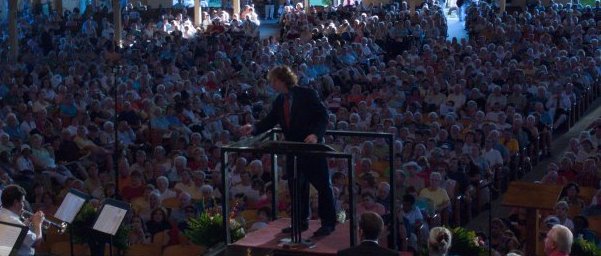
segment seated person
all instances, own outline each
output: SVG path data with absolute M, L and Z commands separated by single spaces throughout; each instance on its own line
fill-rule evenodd
M 35 169 L 33 161 L 32 152 L 30 146 L 24 143 L 21 147 L 21 154 L 16 158 L 16 162 L 17 170 L 18 171 L 17 176 L 24 180 L 32 180 L 34 177 L 35 172 L 34 174 Z
M 174 189 L 175 193 L 180 193 L 184 192 L 189 194 L 193 193 L 195 189 L 195 185 L 191 177 L 191 172 L 187 170 L 180 172 L 180 176 L 181 180 L 175 184 Z
M 134 210 L 135 211 L 139 213 L 142 208 L 148 208 L 151 194 L 156 191 L 156 190 L 152 184 L 147 184 L 144 191 L 143 196 L 137 197 L 131 200 L 131 205 Z
M 150 220 L 146 222 L 146 226 L 150 235 L 151 242 L 155 243 L 159 241 L 154 241 L 155 235 L 160 234 L 158 233 L 163 233 L 163 241 L 160 241 L 163 247 L 169 243 L 169 233 L 171 226 L 168 221 L 167 216 L 167 211 L 163 208 L 158 208 L 152 211 L 151 217 L 152 216 Z
M 143 196 L 146 188 L 146 186 L 144 186 L 143 181 L 142 174 L 138 172 L 135 172 L 131 173 L 131 178 L 130 185 L 125 186 L 122 191 L 121 195 L 125 201 L 130 201 L 135 198 Z
M 418 173 L 422 171 L 422 169 L 416 162 L 412 161 L 408 163 L 403 165 L 404 170 L 405 168 L 405 172 L 407 175 L 406 180 L 406 184 L 409 186 L 413 186 L 416 190 L 417 191 L 421 191 L 423 187 L 424 188 L 426 183 L 425 181 Z
M 32 153 L 31 158 L 33 162 L 36 169 L 42 171 L 54 179 L 60 184 L 64 183 L 68 177 L 74 177 L 70 170 L 61 165 L 57 165 L 55 159 L 54 155 L 54 151 L 51 146 L 47 145 L 43 145 L 44 141 L 42 136 L 38 134 L 31 135 L 31 149 Z
M 578 184 L 572 182 L 568 184 L 564 187 L 560 196 L 562 202 L 563 201 L 567 202 L 570 208 L 582 209 L 585 208 L 585 202 L 579 197 L 580 189 L 578 185 Z
M 372 212 L 367 212 L 362 214 L 359 221 L 359 231 L 362 241 L 360 245 L 346 249 L 337 252 L 337 255 L 342 256 L 352 256 L 356 255 L 367 256 L 387 256 L 398 255 L 398 252 L 385 248 L 379 245 L 378 241 L 382 234 L 384 227 L 384 222 L 380 215 Z
M 231 191 L 231 195 L 234 195 L 243 194 L 248 198 L 249 202 L 253 203 L 257 201 L 259 198 L 259 191 L 258 191 L 254 189 L 253 190 L 251 177 L 249 172 L 244 170 L 240 173 L 240 177 L 241 181 L 240 183 L 232 187 Z
M 555 223 L 565 226 L 571 230 L 574 230 L 574 224 L 570 218 L 568 218 L 569 204 L 565 201 L 558 201 L 555 206 L 554 210 L 554 214 L 548 217 L 548 218 L 553 216 L 559 220 L 559 223 Z
M 171 215 L 171 219 L 176 223 L 178 223 L 183 220 L 186 219 L 186 215 L 185 208 L 188 206 L 195 206 L 192 204 L 192 200 L 191 195 L 185 192 L 181 192 L 178 197 L 179 203 L 179 208 L 175 209 L 172 209 Z
M 194 188 L 189 192 L 191 195 L 193 200 L 200 200 L 202 197 L 202 193 L 201 189 L 202 187 L 205 183 L 206 175 L 204 171 L 193 171 L 195 172 L 191 172 L 193 184 L 194 184 Z
M 159 176 L 156 180 L 158 194 L 160 195 L 160 200 L 162 201 L 169 198 L 174 198 L 177 196 L 176 192 L 170 189 L 169 186 L 169 180 L 164 176 Z
M 430 185 L 426 188 L 422 189 L 419 195 L 421 197 L 426 198 L 432 201 L 434 208 L 436 212 L 440 212 L 448 208 L 450 204 L 450 199 L 447 193 L 447 191 L 440 186 L 442 182 L 442 175 L 438 172 L 432 172 L 430 175 Z
M 360 215 L 364 213 L 369 211 L 374 212 L 380 215 L 381 216 L 385 214 L 386 212 L 385 208 L 382 204 L 378 203 L 375 201 L 375 197 L 372 193 L 366 192 L 366 193 L 361 194 L 362 202 L 358 203 L 357 206 L 357 214 Z
M 189 226 L 188 221 L 191 219 L 196 217 L 197 216 L 197 212 L 195 208 L 192 206 L 186 206 L 184 209 L 185 215 L 185 219 L 179 222 L 178 222 L 177 226 L 179 231 L 183 233 L 187 230 Z
M 102 182 L 98 174 L 98 168 L 97 164 L 93 163 L 88 167 L 87 171 L 88 175 L 87 179 L 85 179 L 84 184 L 85 191 L 95 198 L 102 198 L 103 192 Z
M 589 223 L 587 218 L 581 215 L 578 215 L 573 218 L 574 228 L 574 232 L 573 232 L 575 237 L 580 237 L 580 236 L 585 240 L 591 242 L 596 245 L 599 246 L 601 242 L 595 232 L 589 228 Z
M 255 231 L 266 227 L 267 225 L 271 220 L 271 208 L 267 207 L 262 207 L 257 210 L 257 219 L 250 228 L 249 232 Z
M 133 216 L 130 222 L 130 230 L 128 234 L 128 243 L 129 245 L 133 245 L 142 244 L 142 245 L 149 244 L 151 239 L 150 234 L 146 231 L 146 227 L 143 220 L 139 215 L 134 215 L 136 216 Z
M 202 198 L 198 201 L 200 212 L 206 211 L 204 210 L 209 209 L 210 209 L 219 205 L 216 198 L 214 197 L 213 192 L 213 187 L 210 185 L 206 184 L 201 187 Z
M 452 236 L 451 232 L 447 228 L 441 227 L 434 227 L 430 232 L 428 243 L 428 250 L 430 256 L 438 256 L 438 255 L 442 256 L 447 255 L 449 250 L 451 246 Z

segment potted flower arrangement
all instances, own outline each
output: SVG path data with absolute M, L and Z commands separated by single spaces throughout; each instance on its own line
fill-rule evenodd
M 452 234 L 452 244 L 448 255 L 472 255 L 476 256 L 478 255 L 483 256 L 488 254 L 487 248 L 485 248 L 484 244 L 479 238 L 473 230 L 468 230 L 461 227 L 457 227 L 450 230 Z
M 213 248 L 224 242 L 223 239 L 225 231 L 223 227 L 223 219 L 220 206 L 206 209 L 199 217 L 192 218 L 188 221 L 189 227 L 184 234 L 193 244 L 204 246 L 208 248 Z M 245 231 L 242 223 L 236 219 L 239 208 L 239 203 L 235 202 L 229 215 L 231 237 L 233 242 L 245 237 Z
M 581 238 L 578 238 L 573 241 L 571 252 L 571 255 L 586 256 L 601 256 L 601 250 L 595 243 L 585 240 Z

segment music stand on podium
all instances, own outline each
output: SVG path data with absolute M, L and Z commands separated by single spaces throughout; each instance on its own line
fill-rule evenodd
M 110 247 L 109 251 L 111 256 L 113 255 L 112 252 L 113 247 L 112 243 L 112 239 L 116 234 L 122 222 L 130 208 L 130 204 L 112 199 L 105 199 L 104 203 L 93 225 L 92 229 L 109 235 L 110 238 L 109 243 Z
M 0 221 L 0 256 L 17 256 L 18 252 L 29 229 L 28 227 L 10 223 Z
M 350 245 L 354 246 L 356 241 L 355 203 L 354 194 L 352 190 L 354 182 L 354 174 L 351 154 L 338 152 L 330 146 L 323 144 L 312 144 L 297 142 L 281 141 L 269 140 L 275 138 L 275 133 L 271 130 L 260 135 L 226 146 L 222 147 L 221 152 L 221 164 L 223 191 L 224 198 L 229 196 L 229 177 L 226 171 L 227 153 L 229 152 L 278 155 L 285 155 L 292 158 L 294 162 L 292 174 L 289 178 L 293 181 L 292 188 L 296 192 L 292 193 L 292 207 L 291 226 L 292 230 L 290 240 L 285 242 L 284 247 L 292 249 L 299 249 L 314 246 L 313 242 L 309 240 L 303 240 L 301 234 L 301 226 L 302 220 L 299 218 L 301 210 L 301 204 L 298 191 L 300 185 L 298 182 L 298 173 L 296 160 L 298 156 L 309 157 L 319 157 L 342 158 L 347 160 L 349 187 L 349 204 L 350 212 L 349 220 L 351 228 L 350 239 Z M 225 229 L 225 237 L 226 245 L 231 243 L 231 238 L 228 218 L 230 214 L 223 214 L 223 222 Z M 225 199 L 222 204 L 222 213 L 229 213 L 229 200 Z M 272 177 L 275 183 L 278 177 L 277 168 L 272 171 Z M 275 206 L 276 200 L 272 200 L 272 207 Z M 278 186 L 274 183 L 273 190 Z M 275 214 L 273 218 L 278 218 Z
M 70 189 L 59 207 L 54 215 L 54 217 L 66 223 L 71 224 L 85 203 L 90 197 L 90 196 L 78 190 L 74 189 Z M 73 256 L 74 254 L 72 228 L 69 224 L 69 235 L 70 255 Z

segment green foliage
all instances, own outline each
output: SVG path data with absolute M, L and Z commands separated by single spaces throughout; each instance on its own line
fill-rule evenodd
M 76 217 L 71 225 L 72 230 L 73 234 L 74 243 L 83 244 L 88 243 L 92 240 L 96 240 L 109 239 L 106 235 L 92 229 L 97 214 L 97 210 L 90 204 L 86 203 L 82 208 Z M 123 250 L 127 249 L 128 245 L 128 238 L 129 228 L 125 225 L 122 224 L 113 238 L 113 246 L 118 249 Z
M 480 245 L 478 238 L 475 231 L 466 229 L 461 227 L 457 227 L 450 230 L 452 234 L 452 245 L 450 249 L 449 255 L 481 255 L 479 256 L 489 255 L 485 247 Z
M 584 256 L 601 256 L 601 249 L 596 245 L 592 242 L 582 239 L 575 239 L 572 245 L 571 254 L 571 255 Z
M 85 203 L 71 225 L 74 238 L 74 242 L 80 244 L 87 243 L 90 233 L 92 225 L 93 226 L 96 215 L 96 210 L 91 204 Z
M 200 216 L 193 218 L 188 221 L 189 228 L 183 233 L 193 244 L 206 246 L 207 247 L 212 247 L 223 241 L 225 231 L 223 227 L 223 218 L 220 213 L 212 214 L 205 212 L 203 212 Z M 240 223 L 234 219 L 230 219 L 230 226 L 232 241 L 236 241 L 244 237 L 245 233 L 244 229 Z

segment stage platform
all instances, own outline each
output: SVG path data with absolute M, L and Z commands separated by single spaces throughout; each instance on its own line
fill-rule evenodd
M 328 236 L 317 238 L 313 238 L 313 232 L 317 230 L 320 226 L 320 221 L 312 219 L 309 223 L 309 229 L 301 234 L 304 239 L 311 239 L 315 244 L 313 248 L 297 249 L 284 249 L 280 240 L 284 238 L 290 238 L 290 234 L 285 234 L 281 233 L 282 229 L 290 225 L 290 218 L 281 218 L 270 223 L 265 228 L 248 234 L 242 239 L 228 246 L 224 255 L 231 256 L 241 255 L 248 256 L 258 255 L 281 256 L 304 255 L 327 256 L 336 255 L 339 250 L 350 247 L 350 242 L 349 223 L 338 224 L 335 231 Z M 412 255 L 402 252 L 398 255 Z
M 290 225 L 290 218 L 280 218 L 268 224 L 268 226 L 260 230 L 248 234 L 242 239 L 228 246 L 225 255 L 275 255 L 308 255 L 325 256 L 336 255 L 337 251 L 346 248 L 350 247 L 349 227 L 349 223 L 338 224 L 335 231 L 328 236 L 316 238 L 312 238 L 313 234 L 320 226 L 320 221 L 312 219 L 309 223 L 309 229 L 301 234 L 304 239 L 310 239 L 316 244 L 312 248 L 298 249 L 294 250 L 290 249 L 284 249 L 281 244 L 280 240 L 284 238 L 290 238 L 290 234 L 285 234 L 281 233 L 282 229 Z

